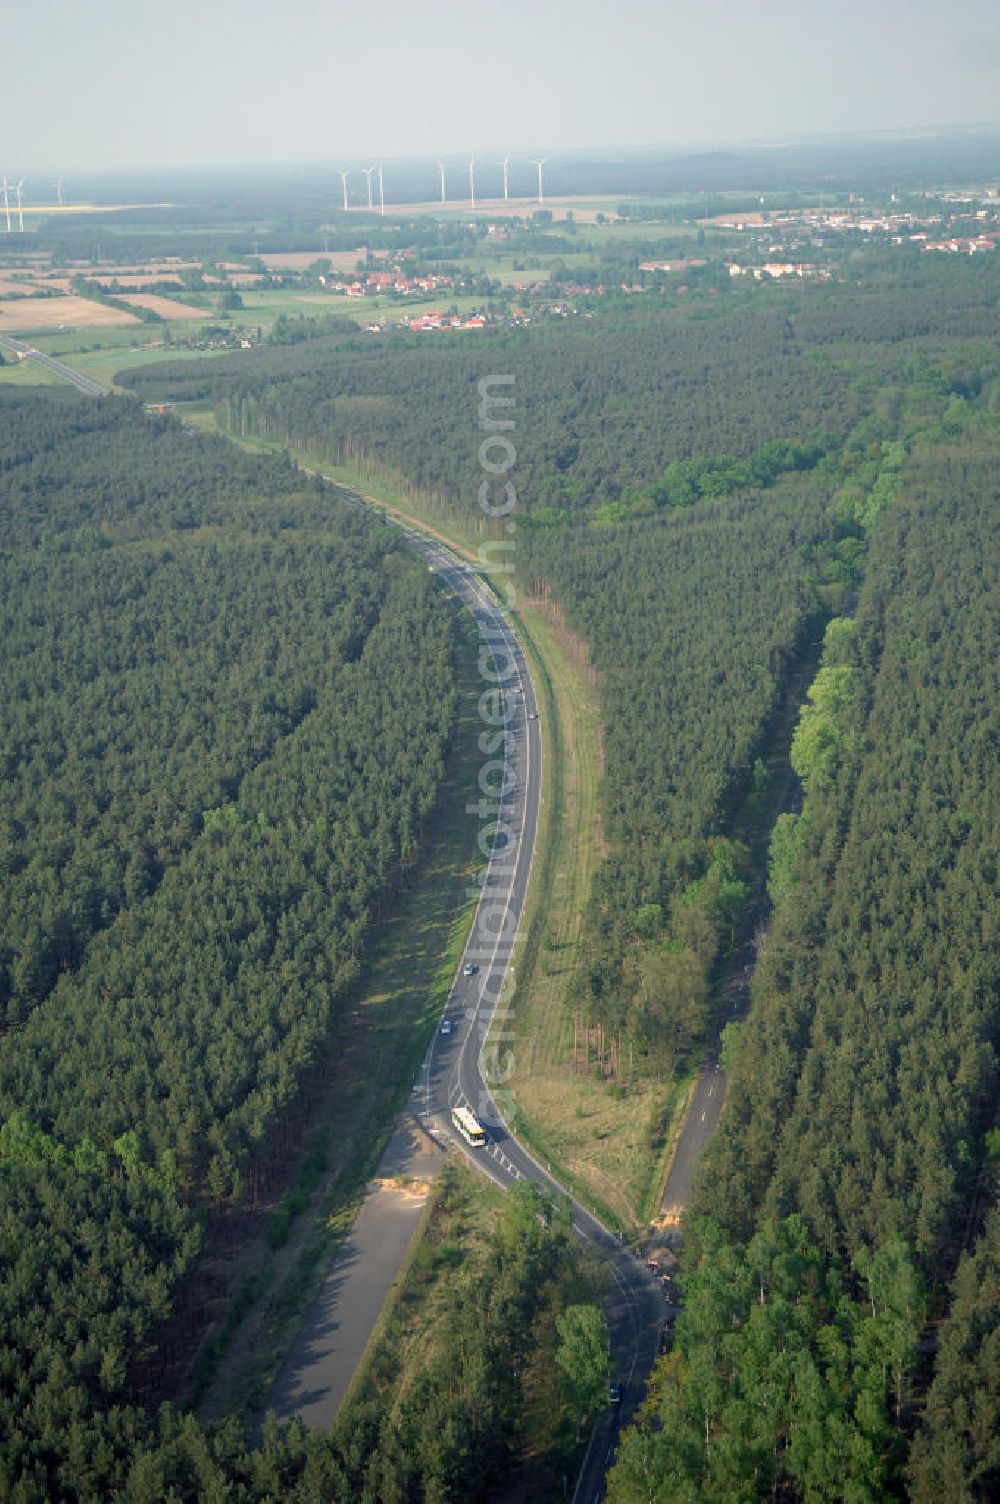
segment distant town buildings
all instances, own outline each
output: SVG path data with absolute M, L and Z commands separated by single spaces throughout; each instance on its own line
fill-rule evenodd
M 675 258 L 668 260 L 653 260 L 640 263 L 640 270 L 646 272 L 679 272 L 703 266 L 707 263 L 704 258 L 693 259 Z
M 972 254 L 995 251 L 997 247 L 996 240 L 984 234 L 973 238 L 955 238 L 933 242 L 927 241 L 921 248 L 925 251 L 960 254 Z
M 736 263 L 727 263 L 730 277 L 752 276 L 759 281 L 768 278 L 778 280 L 789 278 L 827 278 L 831 275 L 827 269 L 808 263 L 768 261 L 762 265 L 744 265 Z
M 387 271 L 372 271 L 348 279 L 345 275 L 334 272 L 321 274 L 319 278 L 320 284 L 332 293 L 354 298 L 390 293 L 402 295 L 425 295 L 453 285 L 454 278 L 441 274 L 427 274 L 410 277 L 397 267 Z

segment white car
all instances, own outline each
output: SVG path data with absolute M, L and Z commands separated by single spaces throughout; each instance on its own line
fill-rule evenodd
M 463 975 L 466 977 L 471 977 L 475 975 L 478 969 L 479 968 L 471 963 L 466 963 L 463 967 Z
M 450 1035 L 452 1031 L 453 1025 L 451 1019 L 445 1018 L 442 1022 L 440 1031 L 442 1035 Z

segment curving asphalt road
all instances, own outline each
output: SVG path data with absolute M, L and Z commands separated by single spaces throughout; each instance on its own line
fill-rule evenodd
M 502 796 L 483 809 L 484 825 L 498 813 L 504 825 L 482 877 L 482 892 L 468 942 L 445 1013 L 452 1032 L 436 1034 L 426 1055 L 414 1095 L 414 1106 L 433 1137 L 453 1143 L 500 1186 L 508 1187 L 521 1178 L 542 1184 L 563 1197 L 568 1193 L 513 1134 L 505 1118 L 503 1089 L 517 1044 L 516 1019 L 508 1004 L 514 993 L 518 936 L 532 863 L 541 797 L 541 741 L 536 697 L 528 666 L 504 609 L 470 564 L 416 530 L 399 523 L 408 541 L 472 612 L 480 632 L 485 689 L 496 681 L 503 688 L 505 745 L 496 754 L 503 759 Z M 664 1314 L 662 1287 L 646 1266 L 595 1216 L 570 1196 L 573 1231 L 603 1256 L 617 1292 L 608 1309 L 613 1361 L 622 1390 L 622 1401 L 596 1422 L 573 1497 L 575 1504 L 592 1504 L 604 1498 L 604 1480 L 617 1443 L 618 1428 L 630 1421 L 657 1353 Z M 451 1110 L 457 1103 L 469 1106 L 489 1132 L 487 1147 L 471 1149 L 451 1125 Z
M 482 867 L 476 877 L 480 900 L 441 1022 L 429 1046 L 410 1099 L 356 1222 L 269 1400 L 281 1416 L 300 1414 L 311 1427 L 328 1426 L 345 1397 L 371 1331 L 401 1266 L 419 1208 L 406 1213 L 398 1194 L 399 1177 L 420 1179 L 430 1143 L 460 1152 L 503 1189 L 524 1178 L 566 1195 L 560 1185 L 508 1128 L 504 1085 L 517 1044 L 517 1026 L 509 1004 L 514 992 L 519 931 L 531 868 L 541 799 L 541 741 L 536 698 L 528 667 L 503 607 L 472 565 L 435 540 L 389 515 L 413 549 L 472 613 L 479 630 L 487 747 L 480 776 L 483 798 L 468 813 L 481 821 Z M 573 1496 L 574 1504 L 592 1504 L 604 1498 L 605 1476 L 616 1446 L 619 1427 L 632 1417 L 658 1349 L 664 1310 L 662 1288 L 648 1269 L 588 1210 L 570 1198 L 573 1231 L 603 1256 L 613 1293 L 607 1307 L 612 1354 L 623 1400 L 597 1418 Z M 473 1149 L 452 1126 L 452 1108 L 468 1106 L 487 1130 L 488 1144 Z

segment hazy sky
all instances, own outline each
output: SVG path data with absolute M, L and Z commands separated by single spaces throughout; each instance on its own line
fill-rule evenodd
M 0 169 L 10 173 L 90 167 L 351 159 L 481 150 L 684 143 L 996 120 L 1000 115 L 1000 0 L 654 0 L 508 0 L 487 5 L 436 0 L 325 0 L 159 0 L 3 0 L 4 85 L 0 91 Z

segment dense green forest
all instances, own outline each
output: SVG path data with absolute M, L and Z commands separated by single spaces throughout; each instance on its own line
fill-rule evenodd
M 791 746 L 804 806 L 781 817 L 771 845 L 772 922 L 737 1043 L 728 1105 L 688 1219 L 684 1309 L 675 1349 L 658 1365 L 644 1423 L 626 1436 L 611 1487 L 614 1500 L 991 1498 L 998 1488 L 998 1359 L 995 1071 L 995 637 L 996 414 L 1000 408 L 995 269 L 911 260 L 838 286 L 715 294 L 467 342 L 313 340 L 128 376 L 144 398 L 211 401 L 223 427 L 324 457 L 372 459 L 468 521 L 478 480 L 478 380 L 491 370 L 517 374 L 518 588 L 544 599 L 586 640 L 601 690 L 608 855 L 595 879 L 576 997 L 659 1073 L 693 1063 L 713 1011 L 713 981 L 744 920 L 752 875 L 735 816 L 763 791 L 763 760 L 791 680 L 823 649 Z M 525 1342 L 562 1232 L 552 1208 L 516 1217 L 480 1291 L 459 1280 L 447 1338 L 467 1367 L 436 1369 L 392 1424 L 369 1404 L 327 1440 L 271 1429 L 251 1451 L 234 1423 L 213 1436 L 167 1409 L 154 1424 L 136 1404 L 130 1379 L 166 1317 L 181 1313 L 207 1207 L 253 1201 L 363 958 L 370 908 L 385 884 L 417 858 L 421 827 L 437 795 L 453 714 L 451 616 L 428 577 L 377 527 L 277 457 L 254 460 L 126 403 L 50 395 L 1 399 L 0 612 L 4 634 L 0 892 L 6 917 L 0 961 L 0 1175 L 4 1180 L 0 1458 L 18 1504 L 52 1498 L 477 1499 L 510 1446 Z
M 712 1009 L 712 971 L 738 931 L 752 873 L 731 829 L 734 812 L 760 792 L 761 758 L 792 670 L 824 645 L 790 751 L 805 807 L 780 817 L 772 842 L 770 886 L 777 910 L 757 968 L 751 1014 L 726 1054 L 736 1060 L 728 1108 L 689 1216 L 685 1308 L 675 1349 L 657 1369 L 644 1424 L 627 1436 L 611 1487 L 615 1501 L 933 1498 L 987 1500 L 1000 1488 L 996 1212 L 978 1234 L 996 1163 L 995 785 L 996 644 L 986 605 L 995 595 L 996 438 L 1000 368 L 987 336 L 996 334 L 996 271 L 912 264 L 876 268 L 867 285 L 732 307 L 702 302 L 689 317 L 611 315 L 588 326 L 493 342 L 489 367 L 517 373 L 520 587 L 550 599 L 586 641 L 601 684 L 609 854 L 595 880 L 579 999 L 668 1071 L 693 1055 Z M 223 425 L 322 454 L 371 456 L 468 517 L 474 439 L 476 359 L 458 346 L 323 350 L 318 344 L 238 377 L 235 364 L 189 394 L 212 400 Z M 177 375 L 159 369 L 149 392 L 169 391 Z
M 725 835 L 727 814 L 750 787 L 788 668 L 814 636 L 820 605 L 814 583 L 816 549 L 835 538 L 824 487 L 791 484 L 771 492 L 712 502 L 662 518 L 613 528 L 573 528 L 570 548 L 563 528 L 532 531 L 527 548 L 528 569 L 567 605 L 568 621 L 584 635 L 601 679 L 605 767 L 605 815 L 611 851 L 599 870 L 588 916 L 585 997 L 608 1029 L 624 1031 L 667 1075 L 686 1062 L 702 1039 L 711 1003 L 710 977 L 717 958 L 730 942 L 748 891 L 745 852 Z
M 604 814 L 612 851 L 597 876 L 591 907 L 585 973 L 572 982 L 586 1014 L 625 1036 L 659 1072 L 685 1064 L 704 1035 L 715 968 L 735 937 L 750 887 L 745 850 L 731 838 L 735 811 L 756 789 L 790 677 L 816 648 L 825 616 L 848 600 L 862 572 L 867 534 L 897 492 L 912 444 L 975 431 L 1000 407 L 1000 368 L 989 344 L 966 336 L 995 328 L 996 270 L 873 258 L 854 284 L 694 299 L 689 306 L 608 311 L 592 320 L 497 335 L 484 353 L 461 341 L 309 342 L 293 350 L 255 352 L 211 365 L 166 365 L 127 377 L 147 396 L 211 400 L 221 426 L 234 434 L 261 435 L 312 455 L 373 457 L 462 519 L 473 518 L 478 381 L 484 370 L 514 372 L 516 397 L 517 569 L 522 589 L 549 596 L 586 643 L 600 678 L 605 738 Z
M 796 433 L 843 435 L 860 412 L 859 398 L 834 370 L 808 357 L 783 314 L 765 311 L 749 319 L 738 313 L 685 321 L 655 309 L 649 318 L 606 319 L 592 325 L 553 326 L 490 339 L 487 349 L 455 341 L 338 344 L 322 340 L 258 354 L 251 360 L 222 359 L 211 373 L 171 364 L 123 377 L 148 400 L 211 398 L 227 431 L 269 437 L 330 458 L 374 456 L 401 472 L 411 484 L 469 506 L 470 435 L 478 418 L 477 383 L 485 371 L 513 372 L 521 415 L 517 436 L 519 494 L 526 509 L 584 507 L 615 500 L 636 480 L 653 480 L 670 460 L 710 452 L 744 454 L 768 441 L 787 438 L 794 413 Z
M 139 423 L 136 407 L 126 402 L 81 404 L 75 396 L 56 388 L 42 400 L 38 393 L 3 392 L 4 423 L 0 429 L 0 544 L 5 552 L 29 546 L 87 551 L 105 542 L 149 538 L 166 532 L 222 523 L 272 532 L 301 524 L 315 526 L 330 515 L 329 505 L 318 506 L 307 484 L 284 456 L 251 458 L 194 434 L 184 434 L 173 421 L 150 415 Z M 269 506 L 270 497 L 302 496 L 294 511 Z M 310 512 L 305 503 L 310 494 L 315 501 Z
M 569 514 L 620 501 L 633 487 L 653 484 L 671 461 L 723 455 L 746 457 L 770 441 L 836 443 L 877 403 L 886 371 L 934 352 L 943 340 L 961 344 L 997 336 L 999 270 L 991 265 L 939 268 L 925 259 L 906 265 L 861 262 L 853 281 L 817 289 L 769 288 L 765 296 L 728 290 L 676 307 L 612 308 L 585 320 L 552 320 L 517 331 L 499 329 L 472 346 L 466 335 L 311 341 L 289 348 L 237 353 L 212 362 L 168 362 L 120 376 L 147 400 L 210 401 L 228 432 L 270 437 L 308 453 L 337 460 L 371 457 L 397 471 L 409 486 L 438 495 L 465 514 L 475 509 L 475 490 L 470 488 L 470 444 L 478 407 L 477 382 L 488 372 L 515 373 L 519 407 L 516 449 L 520 513 L 567 509 Z M 968 374 L 956 372 L 956 391 L 972 396 L 978 380 L 975 363 Z
M 50 992 L 61 970 L 76 970 L 94 933 L 153 892 L 164 872 L 201 835 L 207 812 L 227 806 L 245 779 L 310 712 L 340 666 L 356 658 L 380 607 L 371 569 L 358 569 L 332 544 L 318 544 L 304 561 L 300 545 L 235 541 L 153 551 L 33 552 L 4 562 L 0 628 L 8 651 L 0 665 L 0 689 L 6 709 L 0 739 L 2 750 L 0 899 L 7 919 L 0 959 L 0 999 L 13 1023 Z
M 0 1039 L 0 1166 L 3 1252 L 0 1468 L 11 1499 L 109 1498 L 151 1435 L 142 1412 L 129 1405 L 134 1372 L 170 1313 L 196 1331 L 184 1284 L 201 1242 L 205 1209 L 224 1201 L 251 1205 L 279 1150 L 304 1082 L 332 1046 L 341 1009 L 363 962 L 371 913 L 382 891 L 418 859 L 421 833 L 437 798 L 454 716 L 452 607 L 388 531 L 282 461 L 257 461 L 145 413 L 136 402 L 34 394 L 0 399 L 4 483 L 0 513 L 4 720 L 0 842 L 4 924 L 0 979 L 8 1024 Z
M 991 1194 L 996 1158 L 996 881 L 997 591 L 995 447 L 926 453 L 875 531 L 856 618 L 830 624 L 821 665 L 792 747 L 806 793 L 804 808 L 774 854 L 779 904 L 757 968 L 721 1128 L 710 1149 L 689 1223 L 685 1306 L 675 1351 L 659 1365 L 647 1425 L 627 1436 L 611 1487 L 615 1502 L 778 1497 L 822 1499 L 994 1498 L 1000 1482 L 1000 1368 L 997 1355 L 996 1212 L 968 1258 L 962 1247 L 976 1232 L 977 1197 Z M 933 1357 L 933 1378 L 923 1410 L 919 1394 Z

